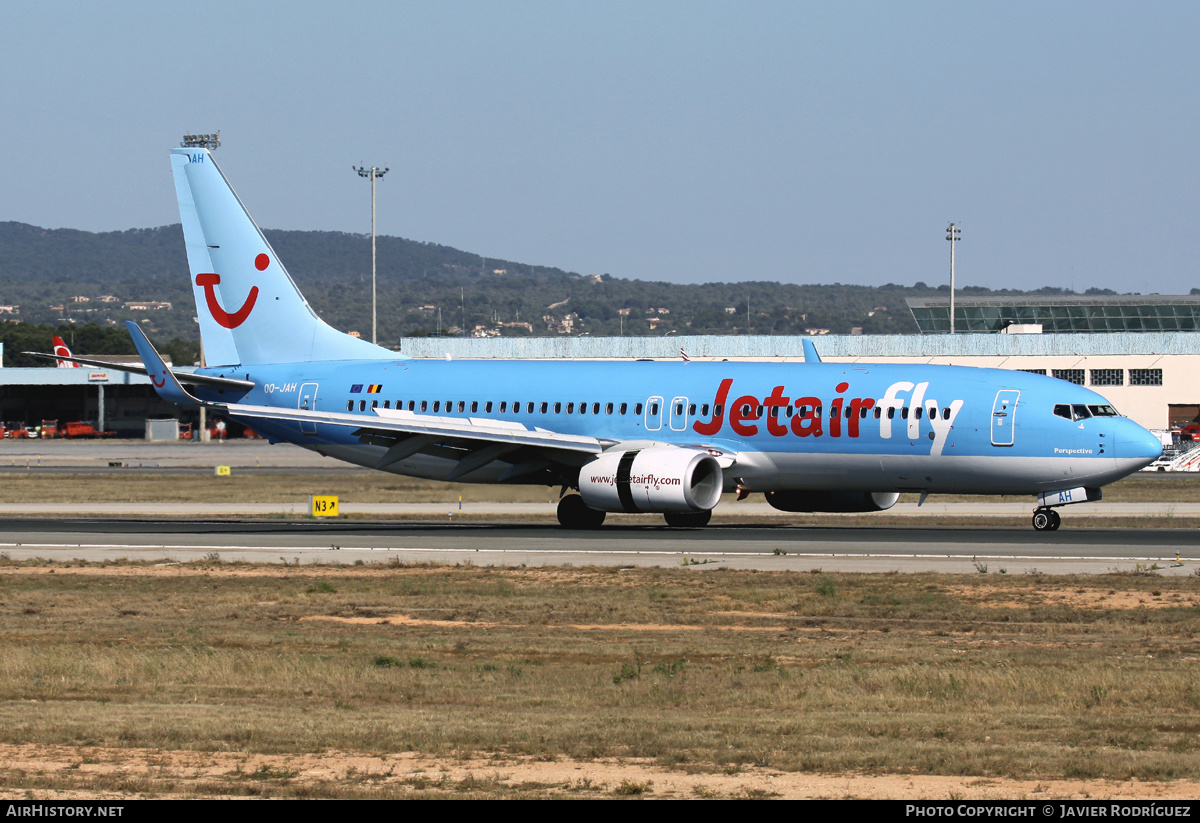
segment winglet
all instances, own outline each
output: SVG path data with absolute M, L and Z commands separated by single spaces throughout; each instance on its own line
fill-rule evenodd
M 822 362 L 814 344 L 810 339 L 806 338 L 801 340 L 803 349 L 805 363 L 818 363 Z
M 137 324 L 131 320 L 125 322 L 136 349 L 146 368 L 147 374 L 159 396 L 177 405 L 197 405 L 201 406 L 206 404 L 186 391 L 171 371 Z

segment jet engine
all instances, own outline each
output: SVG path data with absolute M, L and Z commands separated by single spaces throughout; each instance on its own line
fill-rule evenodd
M 769 492 L 765 493 L 766 500 L 773 507 L 784 512 L 831 513 L 875 512 L 890 509 L 898 501 L 900 494 L 895 492 L 817 491 L 790 490 Z
M 606 452 L 580 469 L 579 490 L 584 502 L 591 508 L 603 511 L 639 513 L 697 512 L 710 510 L 718 504 L 723 486 L 723 473 L 718 461 L 712 456 L 703 452 L 670 446 Z

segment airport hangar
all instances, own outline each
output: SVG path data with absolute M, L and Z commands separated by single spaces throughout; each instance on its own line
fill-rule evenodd
M 810 335 L 825 362 L 946 364 L 1032 371 L 1088 386 L 1106 397 L 1122 413 L 1149 429 L 1173 429 L 1200 418 L 1200 295 L 1152 296 L 1075 296 L 959 298 L 955 301 L 956 334 L 949 334 L 949 297 L 908 299 L 921 335 Z M 180 409 L 158 398 L 146 377 L 109 370 L 54 368 L 3 368 L 0 348 L 0 421 L 38 425 L 44 420 L 91 420 L 128 437 L 142 437 L 148 418 L 178 417 L 182 422 L 198 422 L 197 411 Z M 397 349 L 405 356 L 465 359 L 680 359 L 682 350 L 692 360 L 804 361 L 800 336 L 676 336 L 661 337 L 405 338 Z

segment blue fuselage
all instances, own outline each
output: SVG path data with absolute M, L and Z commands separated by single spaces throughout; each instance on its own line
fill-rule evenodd
M 362 415 L 365 427 L 378 417 L 377 409 L 401 409 L 423 416 L 494 419 L 565 434 L 587 435 L 605 442 L 698 445 L 738 455 L 725 484 L 756 491 L 795 489 L 1029 494 L 1079 486 L 1101 486 L 1135 471 L 1160 456 L 1160 441 L 1133 421 L 1115 414 L 1101 395 L 1063 380 L 1015 371 L 925 365 L 813 363 L 401 360 L 325 361 L 205 370 L 201 373 L 252 380 L 256 386 L 245 395 L 199 390 L 205 400 Z M 346 427 L 248 418 L 244 421 L 273 440 L 292 442 L 360 465 L 373 465 L 385 447 Z M 427 451 L 388 467 L 389 472 L 444 478 L 456 460 Z M 496 482 L 504 472 L 493 464 L 460 478 L 467 482 Z M 559 482 L 559 478 L 541 475 L 520 482 Z

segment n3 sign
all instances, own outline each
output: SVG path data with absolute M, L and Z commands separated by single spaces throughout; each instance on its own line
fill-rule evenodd
M 311 515 L 315 517 L 338 517 L 338 496 L 322 496 L 314 495 L 310 497 L 310 504 Z

